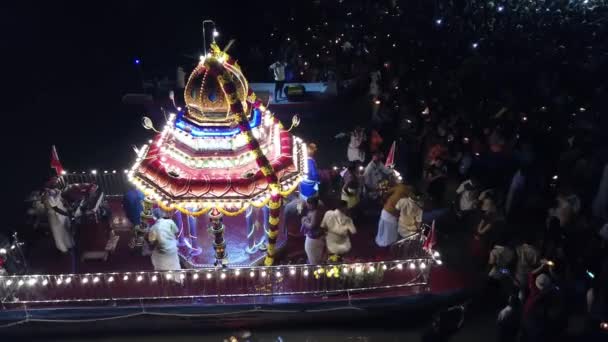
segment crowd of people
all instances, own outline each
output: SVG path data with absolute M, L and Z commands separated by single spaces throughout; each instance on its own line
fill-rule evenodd
M 337 135 L 349 139 L 345 156 L 349 163 L 340 182 L 340 212 L 358 221 L 355 216 L 381 200 L 376 245 L 384 247 L 419 230 L 421 222 L 437 219 L 437 229 L 447 234 L 457 226 L 470 236 L 470 252 L 488 278 L 488 293 L 505 305 L 497 321 L 500 340 L 537 341 L 562 338 L 569 314 L 586 310 L 590 331 L 600 331 L 608 310 L 608 146 L 600 134 L 606 126 L 605 86 L 598 75 L 606 69 L 605 15 L 607 8 L 603 1 L 516 1 L 483 2 L 474 0 L 431 2 L 363 1 L 313 2 L 319 17 L 306 23 L 295 14 L 285 16 L 286 25 L 278 25 L 270 34 L 267 58 L 286 60 L 285 79 L 295 81 L 336 80 L 342 95 L 364 97 L 370 111 L 354 117 L 350 132 Z M 319 261 L 319 231 L 310 227 L 322 227 L 318 199 L 308 200 L 312 215 L 304 217 L 302 227 L 307 236 L 306 249 L 310 263 Z M 389 190 L 384 183 L 394 172 L 385 166 L 381 155 L 394 140 L 397 145 L 396 167 L 404 182 Z

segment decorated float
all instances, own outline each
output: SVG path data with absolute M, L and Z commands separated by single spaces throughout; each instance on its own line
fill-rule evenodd
M 358 309 L 379 305 L 401 305 L 417 303 L 433 294 L 439 295 L 462 289 L 463 284 L 441 266 L 441 257 L 422 232 L 399 242 L 388 250 L 370 247 L 375 229 L 361 229 L 353 239 L 353 249 L 357 249 L 357 257 L 338 263 L 311 265 L 281 255 L 280 250 L 288 246 L 287 242 L 295 239 L 288 254 L 303 255 L 303 239 L 288 235 L 284 224 L 286 203 L 298 197 L 298 185 L 307 174 L 307 149 L 303 141 L 292 134 L 254 94 L 235 59 L 213 43 L 210 53 L 203 56 L 192 72 L 185 88 L 185 108 L 167 115 L 164 127 L 146 144 L 137 149 L 135 162 L 130 169 L 81 172 L 61 172 L 61 181 L 68 189 L 88 189 L 91 193 L 78 190 L 82 196 L 97 199 L 89 210 L 94 218 L 85 217 L 77 226 L 77 272 L 73 272 L 66 258 L 54 260 L 44 256 L 56 253 L 47 241 L 30 248 L 38 250 L 28 266 L 35 271 L 0 275 L 0 324 L 18 325 L 32 321 L 71 317 L 109 320 L 130 315 L 185 313 L 192 316 L 237 315 L 251 311 L 282 315 L 289 311 Z M 179 229 L 179 252 L 184 268 L 172 271 L 153 271 L 142 237 L 154 220 L 153 213 L 155 207 L 172 212 Z M 133 187 L 143 194 L 141 222 L 134 226 L 123 209 L 123 195 Z M 3 260 L 23 257 L 21 242 L 16 239 L 0 251 Z M 108 217 L 98 216 L 99 197 L 103 199 Z M 82 186 L 94 182 L 96 187 Z

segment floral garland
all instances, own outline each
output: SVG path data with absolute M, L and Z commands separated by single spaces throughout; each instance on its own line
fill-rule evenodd
M 205 60 L 205 65 L 212 74 L 217 76 L 218 81 L 227 98 L 231 113 L 235 114 L 235 123 L 245 137 L 247 148 L 253 152 L 256 159 L 256 163 L 265 177 L 270 189 L 271 193 L 269 204 L 269 220 L 267 236 L 268 240 L 267 249 L 267 255 L 264 262 L 268 267 L 274 263 L 275 250 L 278 233 L 278 225 L 280 221 L 281 195 L 281 187 L 277 177 L 272 166 L 267 158 L 263 153 L 257 140 L 253 135 L 247 116 L 241 103 L 238 98 L 235 85 L 232 79 L 231 74 L 227 72 L 215 58 Z M 211 47 L 213 51 L 219 50 L 216 45 Z M 228 63 L 233 61 L 229 59 Z M 247 94 L 251 97 L 252 94 Z

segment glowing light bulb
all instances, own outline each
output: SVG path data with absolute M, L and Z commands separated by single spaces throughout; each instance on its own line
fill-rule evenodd
M 42 285 L 45 286 L 49 285 L 48 284 L 48 280 L 46 279 L 45 279 L 42 281 Z
M 414 270 L 416 267 L 414 263 L 413 262 L 409 264 L 409 269 Z
M 255 275 L 254 271 L 251 271 L 249 274 L 249 275 L 252 279 Z
M 138 275 L 136 279 L 137 282 L 141 282 L 143 280 L 143 276 L 139 275 Z
M 112 276 L 110 276 L 107 281 L 110 283 L 114 282 L 114 277 Z
M 349 268 L 347 267 L 343 267 L 342 272 L 345 274 L 349 273 Z
M 436 260 L 437 265 L 442 265 L 442 260 Z
M 237 278 L 240 274 L 240 270 L 238 269 L 236 269 L 234 273 L 236 277 L 237 275 Z
M 279 271 L 277 271 L 275 275 L 277 277 L 281 277 L 282 275 L 283 274 Z
M 90 280 L 86 277 L 85 277 L 81 280 L 82 284 L 87 284 L 89 281 Z
M 214 29 L 212 35 L 213 33 L 213 36 L 214 38 L 219 36 L 219 32 L 218 31 Z
M 383 264 L 382 267 L 383 270 L 387 270 L 387 268 L 388 268 L 386 264 Z
M 157 275 L 153 275 L 155 276 L 152 276 L 151 280 L 152 282 L 156 282 L 158 279 Z
M 193 279 L 195 280 L 199 279 L 199 275 L 200 274 L 196 273 L 193 275 Z
M 98 276 L 95 276 L 93 279 L 93 283 L 98 283 L 100 279 Z
M 396 266 L 398 270 L 402 270 L 403 269 L 403 265 L 400 263 L 396 265 Z
M 425 269 L 426 268 L 426 264 L 423 262 L 421 262 L 420 265 L 420 269 Z
M 267 273 L 265 270 L 261 272 L 261 276 L 264 277 L 266 277 Z
M 212 278 L 212 274 L 211 273 L 207 273 L 206 276 L 207 279 L 211 279 Z
M 434 251 L 433 253 L 433 257 L 436 258 L 440 257 L 440 255 L 438 251 Z
M 554 175 L 552 178 L 553 180 L 557 180 L 558 179 L 558 175 Z
M 375 267 L 374 266 L 370 266 L 369 269 L 369 273 L 371 273 L 375 271 Z
M 97 173 L 97 170 L 91 170 L 91 174 L 94 175 L 98 174 Z
M 24 281 L 23 280 L 19 280 L 17 284 L 19 285 L 17 286 L 23 286 L 24 285 Z
M 498 12 L 503 12 L 504 8 L 503 6 L 498 6 L 497 9 Z
M 309 274 L 309 273 L 308 269 L 305 269 L 303 273 L 303 274 L 306 278 Z
M 292 276 L 296 274 L 296 270 L 293 268 L 291 269 L 290 270 L 290 275 L 292 275 Z
M 187 276 L 183 273 L 181 273 L 180 276 L 180 280 L 184 280 L 186 277 Z
M 67 277 L 65 280 L 66 285 L 67 284 L 70 284 L 72 280 L 72 278 L 71 277 Z
M 442 19 L 436 19 L 435 22 L 437 25 L 441 25 L 442 23 Z
M 7 285 L 5 286 L 9 286 L 12 285 L 13 281 L 10 279 L 8 280 L 7 280 L 5 284 Z
M 476 42 L 474 43 L 472 43 L 472 48 L 474 49 L 478 48 L 478 43 Z
M 7 254 L 7 250 L 4 248 L 0 248 L 0 255 L 4 255 Z
M 123 277 L 123 281 L 128 281 L 129 277 L 128 275 L 124 275 Z
M 59 285 L 61 285 L 63 283 L 63 279 L 61 278 L 60 278 L 56 280 L 56 284 Z
M 170 273 L 167 273 L 165 276 L 165 277 L 167 280 L 171 280 L 173 277 L 174 276 Z
M 355 271 L 358 275 L 359 274 L 362 272 L 362 267 L 360 266 L 356 266 Z
M 221 273 L 220 277 L 222 280 L 226 278 L 226 274 L 225 273 Z
M 37 283 L 37 279 L 35 278 L 30 278 L 28 281 L 28 286 L 33 286 Z

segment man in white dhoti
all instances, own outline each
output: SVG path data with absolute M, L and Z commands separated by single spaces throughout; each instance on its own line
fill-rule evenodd
M 148 240 L 153 247 L 153 251 L 151 255 L 151 260 L 155 270 L 158 271 L 165 271 L 180 270 L 181 268 L 178 254 L 177 237 L 179 230 L 175 223 L 171 218 L 171 212 L 166 211 L 162 211 L 161 214 L 162 217 L 158 219 L 150 229 L 148 236 Z
M 58 188 L 58 179 L 54 177 L 49 180 L 45 186 L 45 192 L 43 196 L 43 201 L 47 212 L 49 224 L 55 243 L 57 249 L 63 253 L 66 253 L 74 247 L 74 240 L 70 228 L 70 216 L 71 216 L 64 203 L 61 192 Z
M 347 214 L 347 203 L 344 201 L 340 201 L 337 209 L 328 211 L 325 213 L 320 227 L 327 230 L 326 240 L 327 248 L 330 254 L 329 259 L 330 262 L 339 262 L 343 255 L 349 252 L 351 248 L 351 244 L 349 234 L 356 234 L 356 229 L 352 220 Z
M 382 162 L 382 154 L 375 154 L 370 162 L 366 167 L 363 175 L 367 196 L 372 199 L 376 199 L 379 195 L 378 190 L 379 185 L 381 181 L 390 177 L 393 173 L 393 171 L 385 166 Z

